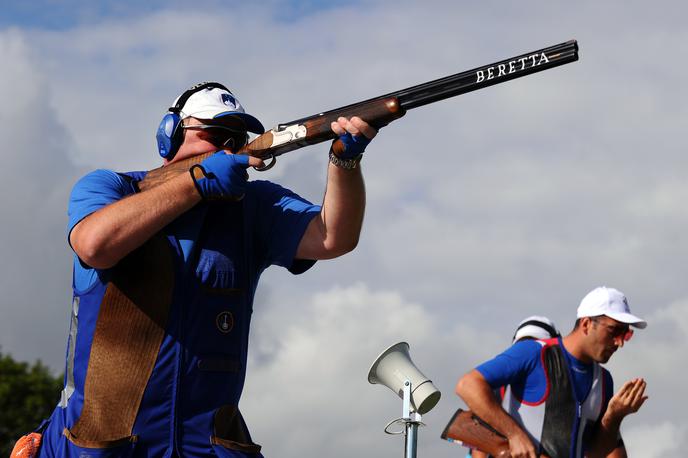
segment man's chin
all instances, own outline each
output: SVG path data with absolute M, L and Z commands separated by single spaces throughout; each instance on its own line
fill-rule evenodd
M 613 354 L 615 353 L 615 350 L 609 350 L 602 353 L 597 361 L 598 363 L 603 364 L 608 362 Z

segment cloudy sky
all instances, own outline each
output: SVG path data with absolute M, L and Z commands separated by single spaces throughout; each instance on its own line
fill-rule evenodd
M 68 191 L 79 176 L 94 168 L 150 169 L 159 165 L 153 134 L 166 109 L 180 92 L 197 81 L 217 80 L 230 86 L 247 109 L 269 126 L 572 39 L 579 40 L 581 61 L 415 110 L 381 131 L 363 160 L 369 206 L 358 250 L 297 277 L 275 268 L 264 274 L 255 306 L 249 373 L 242 408 L 256 441 L 263 444 L 265 456 L 394 457 L 403 455 L 403 438 L 383 434 L 385 423 L 401 415 L 401 401 L 387 388 L 367 384 L 367 370 L 377 354 L 396 341 L 409 341 L 413 359 L 444 393 L 439 405 L 422 419 L 419 456 L 460 457 L 464 450 L 438 437 L 460 400 L 452 393 L 457 377 L 507 346 L 516 323 L 530 314 L 548 315 L 566 332 L 572 326 L 578 301 L 593 287 L 604 284 L 624 290 L 633 310 L 651 323 L 609 361 L 617 387 L 631 377 L 646 377 L 650 399 L 639 413 L 626 419 L 622 428 L 631 456 L 673 456 L 688 446 L 688 423 L 681 408 L 688 400 L 682 381 L 687 377 L 688 289 L 685 276 L 688 186 L 685 181 L 688 114 L 685 9 L 682 2 L 607 1 L 545 2 L 363 0 L 319 2 L 315 0 L 205 1 L 105 1 L 9 0 L 0 17 L 0 135 L 2 139 L 0 273 L 0 348 L 20 359 L 45 361 L 56 373 L 62 371 L 70 307 L 71 254 L 64 240 Z M 285 155 L 272 171 L 251 177 L 276 181 L 317 202 L 324 190 L 327 145 L 317 145 Z

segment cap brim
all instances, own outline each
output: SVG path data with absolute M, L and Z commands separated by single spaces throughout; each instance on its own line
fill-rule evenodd
M 262 134 L 265 132 L 265 128 L 259 120 L 251 115 L 245 113 L 239 112 L 234 112 L 230 111 L 217 114 L 212 118 L 215 119 L 227 116 L 234 116 L 239 118 L 246 124 L 247 131 L 258 134 Z
M 647 322 L 638 317 L 633 315 L 629 313 L 614 313 L 610 312 L 605 314 L 607 316 L 613 319 L 622 323 L 628 324 L 632 326 L 637 328 L 642 329 L 646 328 Z

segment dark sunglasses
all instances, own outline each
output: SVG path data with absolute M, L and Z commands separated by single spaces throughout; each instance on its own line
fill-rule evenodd
M 248 137 L 246 131 L 220 125 L 215 125 L 198 124 L 194 125 L 181 126 L 185 129 L 198 130 L 203 130 L 209 132 L 213 138 L 217 140 L 219 146 L 236 149 L 243 147 L 247 143 Z
M 593 317 L 591 320 L 606 327 L 606 328 L 613 339 L 622 338 L 625 342 L 629 341 L 632 337 L 634 333 L 633 329 L 629 327 L 616 326 L 605 323 L 601 321 L 598 317 Z

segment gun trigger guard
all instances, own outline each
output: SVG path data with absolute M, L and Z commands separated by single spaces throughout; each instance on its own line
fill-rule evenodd
M 270 169 L 275 165 L 276 161 L 276 156 L 272 155 L 268 156 L 271 160 L 269 163 L 261 167 L 252 166 L 257 171 L 262 172 L 266 171 Z

